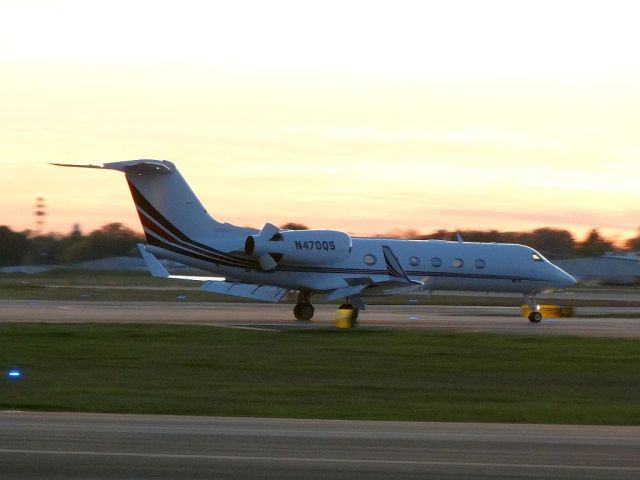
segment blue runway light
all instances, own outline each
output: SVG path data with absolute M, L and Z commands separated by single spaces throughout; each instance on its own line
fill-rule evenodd
M 12 370 L 8 371 L 8 377 L 11 378 L 17 378 L 21 377 L 21 372 L 18 370 Z

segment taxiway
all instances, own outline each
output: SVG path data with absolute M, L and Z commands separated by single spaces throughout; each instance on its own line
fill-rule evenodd
M 336 305 L 317 305 L 313 322 L 297 322 L 293 320 L 292 305 L 284 304 L 157 302 L 40 301 L 14 300 L 0 300 L 0 322 L 91 323 L 150 323 L 210 325 L 227 327 L 268 329 L 332 327 Z M 577 316 L 572 318 L 549 318 L 538 324 L 530 324 L 527 319 L 520 316 L 520 308 L 514 307 L 393 305 L 372 305 L 359 316 L 359 324 L 363 327 L 390 328 L 417 328 L 452 331 L 536 335 L 563 335 L 621 337 L 640 337 L 640 307 L 586 307 L 577 309 Z

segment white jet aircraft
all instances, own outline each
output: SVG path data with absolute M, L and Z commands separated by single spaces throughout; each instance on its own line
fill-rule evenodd
M 169 278 L 183 278 L 203 281 L 202 290 L 263 301 L 277 302 L 289 291 L 299 291 L 293 312 L 297 320 L 310 320 L 315 312 L 310 296 L 323 293 L 328 301 L 344 298 L 346 302 L 338 308 L 350 310 L 351 323 L 355 323 L 359 311 L 366 308 L 360 296 L 444 290 L 491 292 L 513 292 L 523 294 L 531 310 L 529 320 L 536 324 L 543 319 L 535 298 L 538 293 L 573 286 L 576 282 L 573 277 L 554 265 L 533 249 L 524 245 L 433 240 L 424 241 L 352 237 L 345 232 L 330 230 L 283 230 L 267 222 L 260 231 L 218 222 L 210 216 L 185 181 L 174 164 L 168 161 L 144 159 L 92 165 L 54 164 L 61 166 L 107 169 L 124 172 L 147 240 L 139 249 L 152 275 Z M 170 275 L 155 257 L 162 256 L 224 277 L 187 277 Z

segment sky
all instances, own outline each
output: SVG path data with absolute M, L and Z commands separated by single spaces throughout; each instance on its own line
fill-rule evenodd
M 33 229 L 35 197 L 46 198 L 45 231 L 68 233 L 76 222 L 85 232 L 114 221 L 141 231 L 121 173 L 55 168 L 47 163 L 99 163 L 140 158 L 173 160 L 214 218 L 223 221 L 255 227 L 292 221 L 364 235 L 407 229 L 428 233 L 438 229 L 529 230 L 545 226 L 570 229 L 579 239 L 592 227 L 617 240 L 634 237 L 640 224 L 640 54 L 639 3 L 630 1 L 320 1 L 70 1 L 0 0 L 0 222 L 18 230 Z

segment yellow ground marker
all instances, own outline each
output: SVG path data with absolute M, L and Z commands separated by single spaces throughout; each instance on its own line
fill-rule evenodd
M 551 305 L 548 304 L 544 305 L 539 305 L 538 311 L 542 314 L 543 318 L 568 318 L 574 316 L 574 308 L 569 306 Z M 522 305 L 522 316 L 527 318 L 531 311 L 528 305 L 524 304 L 526 305 Z

